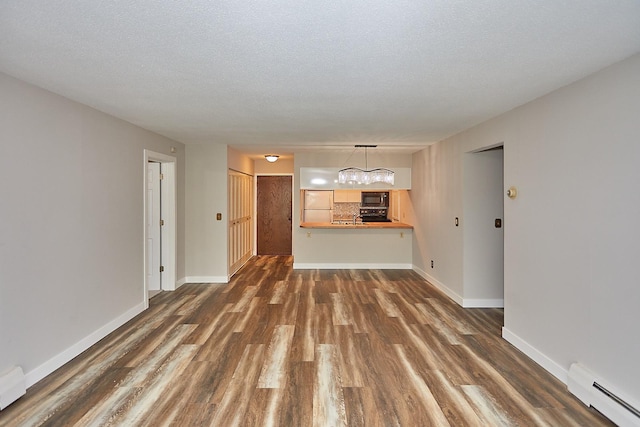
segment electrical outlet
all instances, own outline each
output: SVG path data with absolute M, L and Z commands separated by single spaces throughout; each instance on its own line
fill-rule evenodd
M 404 238 L 404 232 L 400 232 L 400 238 Z
M 307 232 L 307 238 L 310 238 L 311 236 L 311 232 Z
M 431 268 L 434 268 L 434 262 L 435 261 L 431 260 Z

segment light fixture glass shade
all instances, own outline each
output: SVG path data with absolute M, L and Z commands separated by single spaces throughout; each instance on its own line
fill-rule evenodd
M 376 183 L 382 183 L 394 186 L 394 171 L 384 168 L 368 169 L 368 155 L 367 148 L 376 148 L 376 145 L 355 145 L 354 153 L 358 148 L 364 148 L 365 162 L 365 169 L 361 169 L 356 167 L 350 167 L 339 170 L 338 175 L 338 183 L 343 184 L 362 184 L 366 185 Z
M 353 183 L 368 185 L 374 183 L 385 183 L 390 185 L 394 185 L 394 172 L 388 169 L 383 168 L 379 168 L 371 170 L 365 170 L 354 167 L 342 169 L 338 172 L 338 181 L 340 184 Z
M 267 161 L 272 163 L 277 161 L 279 158 L 279 156 L 278 155 L 274 155 L 270 154 L 271 155 L 265 155 L 265 158 Z

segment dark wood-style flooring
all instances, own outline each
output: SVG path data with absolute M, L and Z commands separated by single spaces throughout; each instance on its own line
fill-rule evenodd
M 449 426 L 607 426 L 613 424 L 569 394 L 565 386 L 501 338 L 502 309 L 462 309 L 413 272 L 406 270 L 293 270 L 291 257 L 254 257 L 227 285 L 193 284 L 153 297 L 149 309 L 28 390 L 27 395 L 0 413 L 0 426 L 91 426 L 96 425 L 143 426 Z

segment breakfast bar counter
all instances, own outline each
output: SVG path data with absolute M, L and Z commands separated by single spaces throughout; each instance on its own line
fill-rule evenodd
M 300 228 L 330 229 L 413 229 L 413 226 L 408 224 L 397 222 L 364 222 L 366 223 L 358 222 L 354 223 L 346 221 L 335 221 L 331 223 L 327 222 L 304 222 L 300 224 Z

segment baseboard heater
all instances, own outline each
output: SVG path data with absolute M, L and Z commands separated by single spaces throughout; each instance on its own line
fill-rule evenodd
M 0 373 L 0 410 L 2 410 L 26 393 L 26 383 L 24 374 L 21 367 L 15 366 L 4 372 Z
M 568 390 L 577 397 L 585 404 L 594 408 L 615 423 L 621 427 L 634 427 L 640 426 L 640 410 L 618 393 L 614 392 L 609 388 L 602 385 L 598 380 L 594 374 L 578 363 L 575 363 L 570 366 L 568 380 Z

